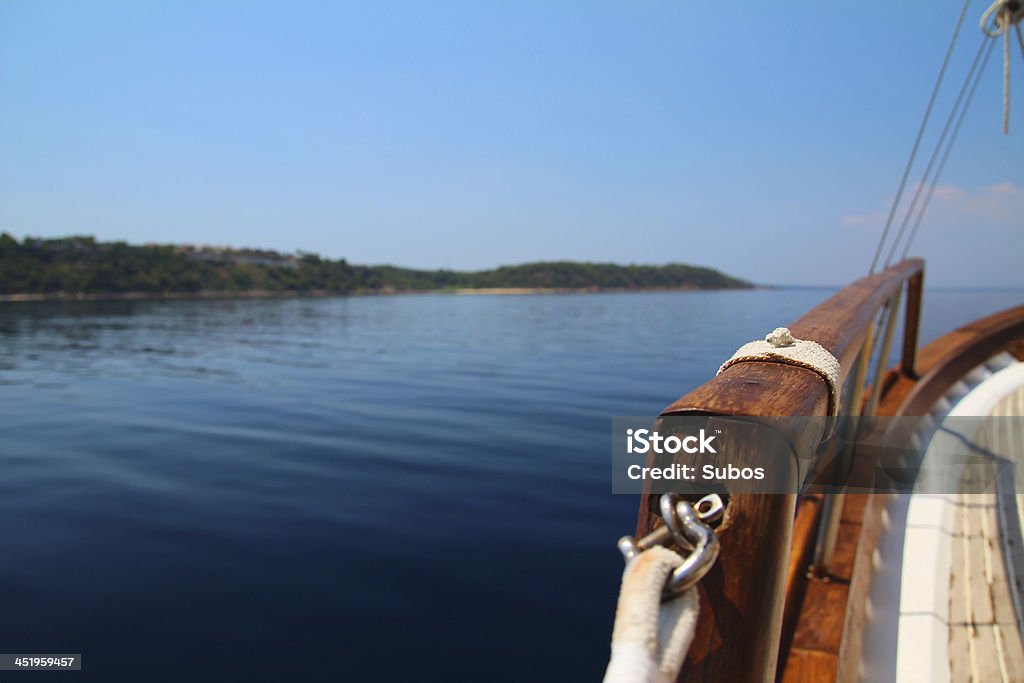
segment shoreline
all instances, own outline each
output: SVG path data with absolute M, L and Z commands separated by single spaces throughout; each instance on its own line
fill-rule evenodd
M 648 288 L 541 288 L 519 287 L 471 288 L 417 290 L 401 290 L 389 288 L 343 292 L 320 290 L 298 291 L 263 290 L 174 292 L 120 292 L 98 293 L 71 293 L 67 292 L 0 294 L 0 303 L 33 302 L 114 301 L 210 300 L 238 299 L 317 298 L 358 296 L 380 296 L 442 294 L 457 296 L 501 296 L 618 293 L 726 291 L 747 291 L 774 288 L 763 286 L 724 288 L 704 288 L 689 285 L 680 287 Z

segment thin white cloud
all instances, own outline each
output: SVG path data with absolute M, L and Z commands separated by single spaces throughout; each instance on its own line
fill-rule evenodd
M 842 216 L 841 223 L 846 226 L 868 228 L 881 228 L 886 217 L 886 214 L 880 211 L 876 211 L 868 214 L 850 214 Z
M 966 219 L 980 219 L 987 222 L 1024 224 L 1024 188 L 1008 180 L 997 184 L 980 188 L 972 191 L 956 185 L 940 185 L 935 188 L 925 222 L 962 223 Z M 863 213 L 844 214 L 840 219 L 841 225 L 869 229 L 882 229 L 888 212 L 875 211 Z M 903 202 L 896 215 L 896 221 L 902 221 L 905 209 L 918 189 L 915 185 L 905 192 Z

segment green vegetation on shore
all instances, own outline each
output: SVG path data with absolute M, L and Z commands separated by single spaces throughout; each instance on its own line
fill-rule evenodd
M 712 269 L 679 264 L 646 266 L 561 262 L 541 262 L 473 272 L 413 270 L 391 266 L 360 266 L 300 252 L 296 255 L 260 250 L 162 245 L 135 246 L 122 242 L 102 243 L 89 236 L 54 239 L 26 238 L 20 242 L 5 232 L 0 235 L 0 295 L 83 295 L 223 293 L 260 291 L 285 293 L 324 292 L 330 293 L 420 291 L 455 289 L 509 288 L 595 290 L 618 289 L 723 289 L 750 288 L 751 284 Z

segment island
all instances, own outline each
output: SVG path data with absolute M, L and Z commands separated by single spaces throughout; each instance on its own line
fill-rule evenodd
M 746 289 L 754 285 L 710 268 L 682 264 L 636 265 L 558 261 L 520 264 L 479 271 L 421 270 L 385 265 L 352 265 L 344 259 L 328 259 L 312 253 L 284 253 L 268 250 L 186 245 L 133 245 L 123 242 L 102 242 L 89 235 L 47 239 L 26 236 L 21 242 L 7 232 L 0 235 L 0 299 L 148 298 L 188 296 L 253 296 L 363 294 L 442 291 L 460 294 L 488 293 L 503 294 L 600 291 Z

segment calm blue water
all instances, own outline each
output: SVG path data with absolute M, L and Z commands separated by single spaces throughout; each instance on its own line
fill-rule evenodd
M 737 346 L 797 316 L 830 294 L 823 290 L 774 291 L 497 297 L 413 296 L 300 300 L 1 304 L 0 312 L 0 653 L 82 652 L 86 671 L 55 680 L 124 681 L 599 680 L 604 667 L 621 565 L 614 541 L 634 525 L 637 499 L 610 495 L 608 436 L 611 416 L 652 414 L 706 379 Z M 1023 300 L 1022 292 L 929 292 L 924 337 Z M 4 680 L 50 680 L 42 673 L 2 675 Z

